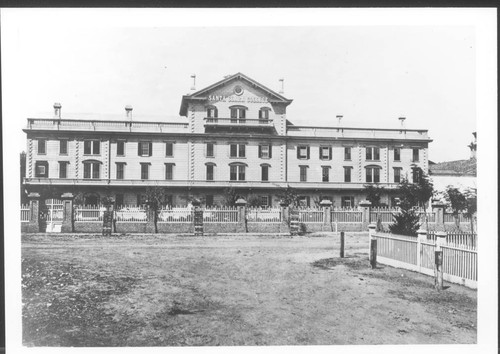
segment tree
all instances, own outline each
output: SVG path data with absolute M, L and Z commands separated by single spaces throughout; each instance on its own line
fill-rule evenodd
M 445 193 L 445 198 L 449 205 L 452 210 L 452 213 L 455 219 L 455 223 L 457 228 L 459 228 L 459 221 L 458 214 L 463 211 L 467 209 L 467 199 L 465 195 L 457 188 L 450 185 L 447 185 Z
M 428 204 L 434 194 L 434 190 L 433 185 L 428 175 L 426 175 L 420 167 L 415 167 L 413 172 L 417 174 L 416 188 L 414 190 L 415 196 L 416 202 L 417 200 L 418 205 L 424 209 L 424 218 L 427 231 L 428 229 L 428 219 L 427 210 Z
M 250 207 L 259 207 L 261 206 L 261 202 L 260 197 L 254 194 L 249 194 L 247 198 L 247 206 Z
M 477 189 L 475 188 L 468 188 L 465 192 L 467 203 L 466 211 L 465 215 L 470 219 L 471 227 L 471 232 L 474 232 L 474 217 L 477 211 Z
M 167 190 L 165 187 L 155 186 L 147 187 L 145 195 L 146 197 L 146 203 L 147 207 L 153 211 L 154 218 L 155 232 L 156 233 L 158 232 L 157 223 L 160 211 L 163 204 L 165 200 L 167 194 Z
M 279 198 L 280 202 L 285 204 L 289 206 L 298 206 L 298 196 L 297 191 L 293 188 L 289 186 L 287 188 L 283 188 L 278 194 L 277 197 Z
M 234 187 L 228 187 L 230 188 L 225 188 L 223 192 L 223 197 L 225 206 L 234 207 L 236 204 L 236 202 L 240 197 L 239 193 L 238 195 Z
M 415 236 L 417 235 L 417 231 L 420 226 L 419 222 L 420 218 L 416 209 L 419 203 L 418 192 L 418 187 L 416 183 L 411 183 L 406 179 L 404 177 L 399 185 L 397 191 L 400 196 L 399 212 L 393 214 L 393 224 L 389 225 L 389 229 L 392 233 L 404 235 Z
M 370 201 L 372 207 L 380 207 L 381 205 L 380 201 L 382 195 L 385 191 L 385 189 L 376 185 L 369 184 L 365 184 L 367 185 L 364 185 L 364 190 L 367 195 L 366 200 Z

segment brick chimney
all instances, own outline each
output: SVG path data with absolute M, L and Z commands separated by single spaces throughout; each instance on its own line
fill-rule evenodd
M 60 120 L 61 116 L 61 109 L 62 107 L 60 103 L 54 103 L 53 107 L 54 109 L 54 116 L 55 118 L 59 118 Z

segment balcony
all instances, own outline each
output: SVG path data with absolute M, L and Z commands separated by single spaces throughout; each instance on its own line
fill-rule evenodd
M 28 118 L 28 123 L 25 131 L 43 130 L 44 131 L 85 131 L 108 132 L 121 132 L 144 133 L 160 133 L 173 132 L 184 133 L 188 131 L 188 127 L 187 123 L 165 122 L 122 121 L 102 120 L 88 120 L 66 119 L 48 119 Z
M 217 118 L 205 117 L 204 120 L 204 124 L 206 131 L 222 130 L 226 130 L 230 131 L 235 130 L 258 130 L 265 131 L 274 130 L 274 125 L 272 119 L 259 119 L 237 118 Z

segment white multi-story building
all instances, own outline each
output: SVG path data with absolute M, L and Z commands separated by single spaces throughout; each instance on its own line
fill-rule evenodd
M 287 120 L 286 107 L 293 102 L 241 73 L 236 73 L 204 89 L 182 97 L 179 122 L 152 122 L 132 121 L 132 107 L 126 107 L 126 119 L 119 121 L 62 119 L 60 105 L 55 104 L 55 118 L 29 118 L 25 131 L 27 135 L 27 166 L 25 186 L 29 192 L 37 192 L 46 198 L 56 198 L 63 193 L 85 193 L 87 203 L 94 204 L 104 195 L 112 195 L 118 204 L 140 204 L 147 186 L 160 186 L 166 188 L 168 196 L 165 203 L 176 205 L 185 204 L 189 196 L 200 198 L 205 204 L 223 204 L 224 189 L 232 187 L 244 198 L 251 194 L 259 196 L 262 205 L 276 205 L 279 201 L 278 195 L 287 187 L 295 188 L 305 204 L 311 205 L 327 197 L 337 206 L 353 206 L 366 198 L 363 192 L 365 184 L 376 184 L 388 189 L 381 202 L 391 205 L 391 193 L 403 176 L 412 180 L 412 169 L 417 166 L 428 173 L 428 145 L 431 140 L 426 129 L 398 129 L 298 126 Z

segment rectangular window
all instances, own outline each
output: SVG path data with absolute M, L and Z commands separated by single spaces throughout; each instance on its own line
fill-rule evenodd
M 298 199 L 299 206 L 304 207 L 310 207 L 310 197 L 308 196 L 299 196 Z
M 152 142 L 139 142 L 138 145 L 138 156 L 152 156 Z
M 328 166 L 323 166 L 322 169 L 322 182 L 329 182 L 329 175 L 330 167 Z
M 297 159 L 309 159 L 310 151 L 310 150 L 309 146 L 297 146 Z
M 124 179 L 124 175 L 125 163 L 116 163 L 116 179 L 120 180 Z
M 376 147 L 367 147 L 366 150 L 366 160 L 376 160 L 374 161 L 380 160 L 380 148 Z
M 307 166 L 299 166 L 300 170 L 300 181 L 302 182 L 306 182 L 307 180 Z
M 233 166 L 235 165 L 231 166 L 230 167 L 230 180 L 232 181 L 236 181 L 237 179 L 237 166 Z
M 231 144 L 230 147 L 230 157 L 235 157 L 244 158 L 246 153 L 246 148 L 245 144 Z
M 206 165 L 206 180 L 209 181 L 213 181 L 214 179 L 214 165 Z
M 98 140 L 85 140 L 84 143 L 84 154 L 87 155 L 99 155 L 100 153 L 100 141 Z
M 174 144 L 171 142 L 166 142 L 166 157 L 173 157 L 173 152 Z
M 354 197 L 352 196 L 342 196 L 341 199 L 341 207 L 344 208 L 353 208 L 354 206 Z
M 418 168 L 413 168 L 412 171 L 412 179 L 413 183 L 419 183 L 421 178 L 422 172 L 422 170 Z
M 116 206 L 120 206 L 124 205 L 124 195 L 122 194 L 116 194 L 115 197 L 115 204 Z
M 349 160 L 347 161 L 351 160 L 351 147 L 345 147 L 344 150 L 344 160 Z
M 205 198 L 205 204 L 208 208 L 209 207 L 214 205 L 214 196 L 212 195 L 206 195 Z
M 168 163 L 169 164 L 165 164 L 165 179 L 168 180 L 173 180 L 173 176 L 174 164 Z
M 48 162 L 46 161 L 37 161 L 35 164 L 35 177 L 48 177 Z
M 46 154 L 46 140 L 44 139 L 38 139 L 38 148 L 37 150 L 38 154 Z
M 344 167 L 344 182 L 351 182 L 351 175 L 352 167 L 348 166 L 349 167 Z
M 419 148 L 413 148 L 412 151 L 412 161 L 415 162 L 419 162 Z
M 146 180 L 149 179 L 149 163 L 141 163 L 141 178 L 142 180 Z
M 66 161 L 60 161 L 59 164 L 59 178 L 67 178 L 67 170 L 68 162 Z
M 400 183 L 401 181 L 401 168 L 394 168 L 394 182 L 396 183 Z
M 264 181 L 268 181 L 269 179 L 269 166 L 265 165 L 261 166 L 261 180 Z
M 269 109 L 262 109 L 260 110 L 259 111 L 259 119 L 265 119 L 265 120 L 269 119 Z
M 372 183 L 371 182 L 375 183 L 379 183 L 380 181 L 380 168 L 366 168 L 366 182 Z
M 320 152 L 319 156 L 321 160 L 331 160 L 332 158 L 332 148 L 330 147 L 320 147 L 319 152 Z
M 99 179 L 100 177 L 100 163 L 94 162 L 96 163 L 92 163 L 92 178 L 95 179 Z
M 206 146 L 206 156 L 208 157 L 212 157 L 216 156 L 214 154 L 214 143 L 207 143 Z
M 87 179 L 99 179 L 100 177 L 100 163 L 98 162 L 86 162 L 82 165 L 84 165 L 84 178 Z
M 117 156 L 124 156 L 125 154 L 125 142 L 123 141 L 117 141 Z
M 263 207 L 268 207 L 269 205 L 269 196 L 261 196 L 259 197 L 260 201 L 260 206 Z
M 68 140 L 60 140 L 60 149 L 59 154 L 62 155 L 67 155 L 68 153 Z
M 272 156 L 272 154 L 271 145 L 259 145 L 259 158 L 271 158 Z
M 401 149 L 399 148 L 394 148 L 394 161 L 400 161 L 401 159 Z
M 172 206 L 173 204 L 173 195 L 165 195 L 164 205 L 165 204 L 167 206 Z
M 245 179 L 245 166 L 241 165 L 239 166 L 238 167 L 238 178 L 240 181 L 244 181 Z

